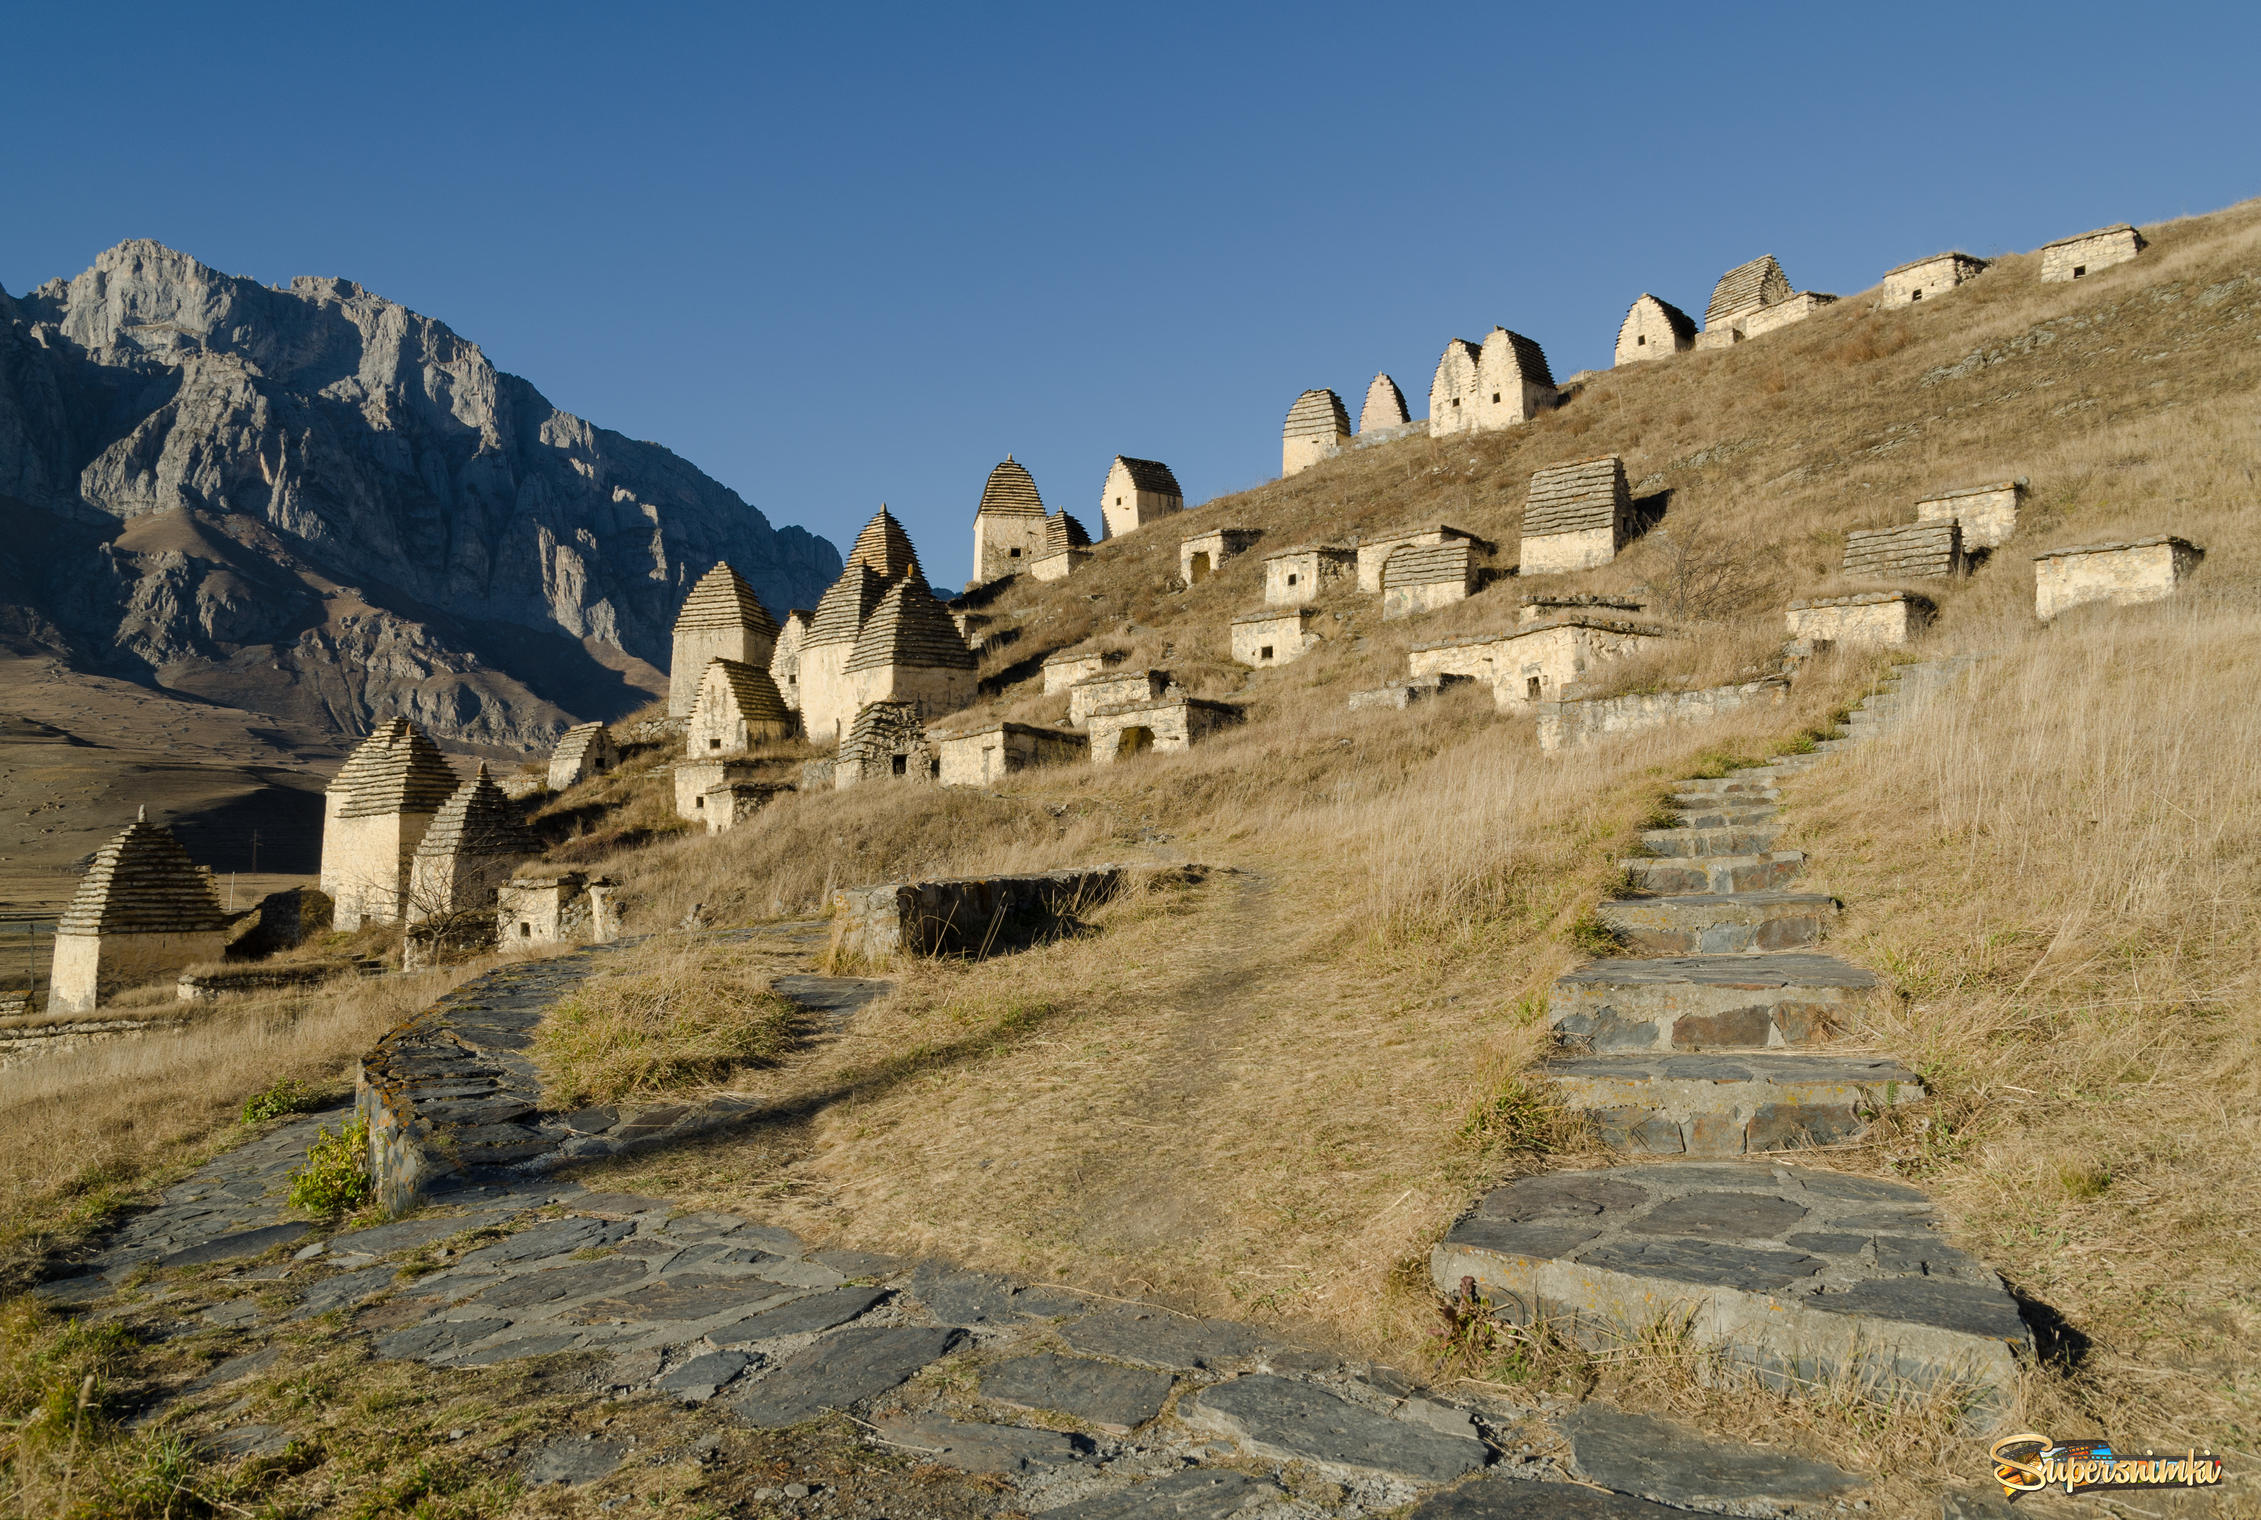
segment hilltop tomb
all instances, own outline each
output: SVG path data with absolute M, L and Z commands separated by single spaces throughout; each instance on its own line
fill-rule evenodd
M 1095 675 L 1075 683 L 1069 689 L 1069 719 L 1072 726 L 1087 726 L 1092 713 L 1102 707 L 1157 701 L 1173 690 L 1168 672 L 1149 669 Z
M 1409 653 L 1409 675 L 1415 679 L 1458 674 L 1490 686 L 1498 709 L 1516 713 L 1533 704 L 1554 699 L 1604 663 L 1641 652 L 1666 636 L 1654 627 L 1583 613 L 1522 626 L 1510 631 L 1413 645 Z
M 1943 292 L 1974 278 L 1987 267 L 1989 261 L 1959 252 L 1945 252 L 1906 263 L 1887 272 L 1883 278 L 1880 307 L 1891 308 L 1910 305 Z
M 953 710 L 973 698 L 978 663 L 948 612 L 927 586 L 908 536 L 884 506 L 860 533 L 840 577 L 819 601 L 800 651 L 798 681 L 804 733 L 817 744 L 839 743 L 861 707 L 875 701 L 908 701 L 930 715 Z
M 1309 626 L 1316 613 L 1306 606 L 1283 609 L 1267 609 L 1243 614 L 1232 619 L 1230 630 L 1231 657 L 1239 663 L 1259 669 L 1293 662 L 1319 641 Z
M 708 759 L 687 759 L 677 762 L 672 771 L 675 810 L 678 817 L 690 823 L 704 825 L 707 821 L 710 797 L 717 793 L 728 793 L 740 788 L 765 786 L 764 775 L 772 768 L 768 762 L 736 756 Z
M 1460 539 L 1428 545 L 1408 544 L 1395 549 L 1384 564 L 1382 580 L 1382 617 L 1386 621 L 1434 611 L 1469 598 L 1478 587 L 1480 573 L 1471 542 Z
M 1638 527 L 1621 458 L 1611 455 L 1553 465 L 1535 472 L 1531 478 L 1521 529 L 1518 573 L 1524 576 L 1581 571 L 1609 563 L 1636 533 Z
M 798 713 L 801 708 L 799 681 L 801 652 L 814 615 L 811 609 L 791 609 L 783 623 L 769 665 L 769 673 L 783 703 L 791 711 Z
M 1969 567 L 1963 553 L 1960 524 L 1952 519 L 1891 528 L 1847 531 L 1842 573 L 1849 577 L 1882 580 L 1947 578 L 1965 572 Z
M 1089 753 L 1086 735 L 1012 722 L 998 722 L 970 731 L 935 736 L 939 782 L 946 786 L 978 786 L 1001 781 L 1010 774 L 1043 766 L 1080 761 Z
M 439 810 L 457 790 L 457 779 L 436 745 L 413 723 L 398 717 L 383 722 L 349 757 L 326 791 L 320 887 L 333 900 L 335 928 L 351 931 L 369 922 L 390 922 L 399 918 L 415 852 Z
M 507 882 L 520 862 L 541 852 L 540 845 L 482 763 L 441 807 L 418 844 L 412 863 L 406 921 L 413 925 L 470 914 L 484 915 L 494 908 L 499 887 Z
M 1633 302 L 1621 324 L 1614 351 L 1614 366 L 1666 358 L 1695 347 L 1697 330 L 1695 321 L 1679 308 L 1645 292 Z
M 1045 508 L 1030 473 L 1009 455 L 988 475 L 974 519 L 973 585 L 983 584 L 1026 570 L 1044 552 Z
M 1090 753 L 1093 764 L 1106 765 L 1147 752 L 1173 753 L 1185 751 L 1217 729 L 1241 720 L 1241 710 L 1229 704 L 1177 695 L 1149 701 L 1105 707 L 1090 714 Z
M 794 721 L 768 671 L 756 666 L 718 658 L 711 660 L 698 686 L 695 705 L 686 723 L 685 753 L 688 758 L 742 754 L 756 744 L 790 738 Z
M 574 870 L 523 868 L 498 890 L 496 935 L 498 943 L 528 945 L 586 942 L 608 943 L 619 935 L 619 917 L 615 883 L 609 878 Z
M 1434 438 L 1462 432 L 1495 430 L 1522 423 L 1558 402 L 1559 396 L 1540 345 L 1532 339 L 1497 326 L 1479 345 L 1458 338 L 1448 343 L 1433 378 L 1430 400 L 1429 432 Z
M 1388 373 L 1377 373 L 1369 385 L 1364 401 L 1357 430 L 1361 435 L 1406 426 L 1410 420 L 1407 404 L 1401 389 Z
M 795 787 L 788 782 L 730 779 L 700 795 L 696 808 L 709 835 L 728 831 L 748 821 L 782 794 L 794 791 Z
M 1102 519 L 1107 538 L 1120 538 L 1164 516 L 1184 511 L 1183 493 L 1170 468 L 1161 462 L 1118 455 L 1114 459 L 1102 488 Z
M 586 779 L 610 773 L 619 763 L 619 753 L 607 725 L 602 722 L 588 722 L 569 728 L 554 749 L 548 766 L 547 785 L 551 792 L 562 792 Z
M 896 779 L 934 781 L 938 770 L 937 752 L 915 704 L 882 700 L 865 706 L 858 712 L 848 736 L 842 742 L 832 771 L 835 789 L 846 789 L 863 782 Z
M 88 1012 L 119 991 L 161 979 L 191 964 L 221 958 L 230 926 L 209 870 L 194 864 L 169 829 L 147 822 L 145 809 L 137 812 L 137 819 L 99 849 L 56 928 L 46 1010 L 49 1016 Z
M 1742 319 L 1741 332 L 1744 339 L 1755 338 L 1777 329 L 1805 319 L 1839 298 L 1835 295 L 1810 291 L 1799 291 L 1782 301 L 1770 304 L 1752 312 Z
M 1936 608 L 1929 598 L 1911 592 L 1874 592 L 1843 596 L 1794 600 L 1788 605 L 1787 618 L 1789 635 L 1812 645 L 1900 647 L 1914 640 L 1931 621 Z
M 687 718 L 696 700 L 698 684 L 710 660 L 720 658 L 767 667 L 779 632 L 777 624 L 742 578 L 726 562 L 719 562 L 694 585 L 681 607 L 674 625 L 668 708 L 670 718 Z
M 1355 551 L 1336 546 L 1300 546 L 1269 555 L 1265 560 L 1265 603 L 1272 606 L 1292 606 L 1312 603 L 1355 577 Z
M 1476 553 L 1489 554 L 1494 546 L 1470 533 L 1447 524 L 1434 523 L 1359 542 L 1356 551 L 1356 588 L 1363 593 L 1378 595 L 1382 592 L 1382 575 L 1384 563 L 1397 549 L 1407 546 L 1431 546 L 1457 541 L 1466 541 Z
M 2066 547 L 2034 556 L 2036 615 L 2045 622 L 2074 606 L 2100 601 L 2126 606 L 2160 600 L 2171 596 L 2198 566 L 2206 551 L 2182 538 L 2164 535 L 2128 541 Z
M 1068 689 L 1079 682 L 1104 673 L 1110 666 L 1120 663 L 1124 656 L 1120 650 L 1061 650 L 1045 658 L 1041 666 L 1044 694 L 1051 695 Z
M 2062 282 L 2076 280 L 2101 270 L 2136 258 L 2147 245 L 2147 241 L 2131 224 L 2118 224 L 2043 245 L 2041 280 L 2045 282 Z
M 1044 547 L 1038 558 L 1030 567 L 1030 573 L 1036 580 L 1048 582 L 1066 577 L 1090 560 L 1092 540 L 1080 521 L 1063 511 L 1046 517 Z
M 1261 531 L 1232 528 L 1217 528 L 1181 541 L 1180 579 L 1189 587 L 1206 579 L 1217 571 L 1225 561 L 1247 551 L 1261 538 Z
M 1812 291 L 1794 292 L 1778 262 L 1768 254 L 1727 271 L 1718 282 L 1706 311 L 1703 330 L 1696 337 L 1694 346 L 1701 351 L 1724 347 L 1803 319 L 1838 297 Z
M 1995 548 L 2013 536 L 2026 487 L 2023 480 L 2008 480 L 1951 491 L 1916 502 L 1918 524 L 1956 523 L 1960 530 L 1960 543 L 1964 551 Z
M 1343 402 L 1330 388 L 1304 391 L 1291 406 L 1283 425 L 1282 478 L 1292 476 L 1339 451 L 1352 437 Z

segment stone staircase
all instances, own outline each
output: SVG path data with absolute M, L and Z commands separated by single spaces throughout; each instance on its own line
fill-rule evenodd
M 1838 910 L 1832 897 L 1795 890 L 1807 862 L 1800 851 L 1776 849 L 1781 782 L 1874 735 L 1934 693 L 1968 661 L 1905 667 L 1814 752 L 1674 788 L 1671 826 L 1643 832 L 1644 856 L 1621 862 L 1632 891 L 1600 904 L 1595 917 L 1629 954 L 1597 958 L 1557 979 L 1547 1013 L 1560 1050 L 1546 1068 L 1560 1100 L 1586 1115 L 1607 1147 L 1647 1163 L 1521 1179 L 1486 1196 L 1433 1253 L 1434 1279 L 1449 1294 L 1467 1277 L 1512 1317 L 1562 1319 L 1582 1341 L 1607 1340 L 1668 1320 L 1684 1321 L 1700 1342 L 1773 1378 L 1801 1381 L 1840 1375 L 1953 1389 L 1979 1409 L 2001 1406 L 2033 1339 L 1998 1276 L 1941 1241 L 1927 1198 L 1916 1188 L 1789 1164 L 1791 1157 L 1857 1142 L 1883 1113 L 1926 1096 L 1918 1072 L 1857 1042 L 1880 985 L 1873 973 L 1815 949 Z

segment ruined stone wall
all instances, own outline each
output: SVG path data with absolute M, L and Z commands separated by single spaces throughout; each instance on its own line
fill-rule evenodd
M 1804 290 L 1786 298 L 1751 311 L 1739 319 L 1738 325 L 1744 338 L 1756 338 L 1774 330 L 1803 320 L 1837 300 L 1837 296 Z
M 2035 557 L 2036 614 L 2044 622 L 2074 606 L 2101 601 L 2126 606 L 2168 598 L 2202 561 L 2204 551 L 2187 541 L 2169 535 L 2132 541 L 2071 547 Z
M 1360 543 L 1356 550 L 1356 588 L 1363 593 L 1379 595 L 1383 588 L 1383 566 L 1390 555 L 1399 548 L 1409 546 L 1426 546 L 1464 540 L 1474 545 L 1478 541 L 1468 532 L 1443 524 L 1435 524 Z
M 801 712 L 800 679 L 801 653 L 807 637 L 810 615 L 807 611 L 796 609 L 789 613 L 780 631 L 768 668 L 781 700 L 789 711 Z
M 1623 320 L 1616 340 L 1613 363 L 1617 366 L 1666 358 L 1695 347 L 1695 324 L 1683 312 L 1658 298 L 1645 293 L 1632 304 Z
M 1265 563 L 1265 602 L 1273 606 L 1296 606 L 1316 601 L 1355 575 L 1355 554 L 1347 549 L 1319 547 L 1290 550 L 1268 557 Z
M 1543 752 L 1591 744 L 1604 737 L 1708 719 L 1758 703 L 1779 703 L 1787 693 L 1789 683 L 1780 677 L 1740 684 L 1699 690 L 1542 702 L 1537 707 L 1537 739 Z
M 1184 698 L 1107 708 L 1094 712 L 1089 719 L 1092 763 L 1106 766 L 1150 750 L 1161 753 L 1183 752 L 1216 729 L 1240 720 L 1240 710 L 1225 704 Z
M 982 955 L 1017 949 L 1078 927 L 1082 918 L 1121 892 L 1127 875 L 1123 866 L 1103 866 L 1094 869 L 900 883 L 836 891 L 832 900 L 833 939 L 845 955 L 882 962 L 897 955 Z
M 1159 700 L 1166 692 L 1170 681 L 1166 672 L 1143 670 L 1107 673 L 1080 681 L 1069 687 L 1069 716 L 1072 724 L 1081 726 L 1087 723 L 1091 714 L 1098 708 Z
M 1033 562 L 1028 573 L 1039 582 L 1048 582 L 1066 578 L 1087 563 L 1092 556 L 1092 551 L 1086 548 L 1068 548 L 1049 553 Z
M 1409 653 L 1409 673 L 1414 679 L 1458 675 L 1481 681 L 1490 687 L 1500 711 L 1515 712 L 1539 702 L 1555 699 L 1602 664 L 1640 652 L 1664 636 L 1652 629 L 1597 619 L 1578 619 L 1521 628 L 1509 633 L 1414 646 Z
M 974 525 L 974 581 L 975 585 L 1027 570 L 1045 551 L 1044 517 L 1040 511 L 1034 515 L 1022 513 L 1002 514 L 985 512 L 977 513 Z
M 1051 656 L 1042 665 L 1044 694 L 1049 695 L 1064 691 L 1081 681 L 1103 674 L 1111 666 L 1121 661 L 1121 653 L 1112 651 L 1085 651 Z
M 321 889 L 334 900 L 334 923 L 340 930 L 356 930 L 365 922 L 394 922 L 401 917 L 415 850 L 433 820 L 435 813 L 406 813 L 337 818 L 325 827 Z
M 1845 646 L 1901 646 L 1911 641 L 1930 621 L 1934 607 L 1928 599 L 1903 593 L 1868 593 L 1850 596 L 1793 601 L 1788 608 L 1788 630 L 1793 638 Z
M 938 780 L 944 786 L 978 786 L 1000 782 L 1010 774 L 1046 765 L 1070 763 L 1086 758 L 1089 741 L 1082 735 L 1014 723 L 1005 723 L 986 729 L 937 740 Z
M 2040 279 L 2045 282 L 2069 281 L 2136 258 L 2147 243 L 2131 225 L 2122 224 L 2047 244 L 2042 250 L 2043 263 Z
M 2007 481 L 1943 494 L 1915 503 L 1919 524 L 1955 523 L 1960 529 L 1961 547 L 1965 550 L 1995 548 L 2010 538 L 2015 532 L 2023 488 L 2019 482 Z
M 1310 620 L 1314 615 L 1309 609 L 1299 608 L 1279 613 L 1248 615 L 1234 619 L 1230 628 L 1231 657 L 1238 663 L 1259 668 L 1291 663 L 1319 641 L 1309 631 Z
M 1887 272 L 1881 283 L 1880 307 L 1889 308 L 1910 305 L 1928 298 L 1933 299 L 1948 290 L 1975 277 L 1986 268 L 1986 261 L 1960 252 L 1950 252 L 1911 262 Z
M 1471 545 L 1465 539 L 1424 545 L 1401 545 L 1386 561 L 1382 579 L 1382 618 L 1392 620 L 1441 609 L 1466 599 L 1477 588 L 1478 572 Z
M 1226 560 L 1245 552 L 1261 538 L 1261 531 L 1222 528 L 1184 540 L 1180 545 L 1180 579 L 1190 586 L 1204 580 L 1220 568 Z
M 618 750 L 607 726 L 599 721 L 570 727 L 553 751 L 547 774 L 548 790 L 561 792 L 591 777 L 610 772 L 619 762 Z
M 691 760 L 685 759 L 674 766 L 672 776 L 676 814 L 687 821 L 704 824 L 706 813 L 704 798 L 708 793 L 732 784 L 757 780 L 763 767 L 761 762 L 741 759 Z
M 87 1013 L 121 991 L 165 980 L 191 964 L 218 959 L 223 953 L 228 932 L 218 930 L 189 933 L 121 933 L 79 934 L 60 931 L 55 937 L 47 1011 L 49 1015 Z

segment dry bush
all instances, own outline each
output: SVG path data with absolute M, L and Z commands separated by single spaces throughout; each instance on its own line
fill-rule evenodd
M 796 1016 L 793 1006 L 767 989 L 772 969 L 685 936 L 656 936 L 631 951 L 621 952 L 546 1016 L 536 1033 L 534 1050 L 544 1078 L 545 1100 L 559 1107 L 615 1102 L 721 1083 L 745 1068 L 774 1064 L 791 1046 Z

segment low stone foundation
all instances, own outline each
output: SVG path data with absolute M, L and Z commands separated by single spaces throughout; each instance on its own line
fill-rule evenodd
M 2044 622 L 2073 606 L 2100 601 L 2130 606 L 2170 597 L 2204 557 L 2204 550 L 2176 536 L 2159 536 L 2131 541 L 2078 546 L 2054 550 L 2035 557 L 2036 614 Z
M 888 884 L 836 891 L 833 898 L 833 944 L 840 953 L 878 962 L 899 955 L 984 955 L 1023 947 L 1080 930 L 1082 915 L 1113 899 L 1127 886 L 1131 867 L 1108 865 L 1080 870 Z M 1185 867 L 1177 874 L 1197 880 L 1201 868 Z
M 1816 598 L 1793 601 L 1786 610 L 1789 635 L 1813 645 L 1826 644 L 1904 646 L 1928 624 L 1935 608 L 1929 599 L 1911 594 L 1877 592 L 1830 598 Z
M 1470 676 L 1449 673 L 1405 680 L 1381 687 L 1352 693 L 1347 700 L 1347 708 L 1352 711 L 1375 708 L 1401 709 L 1436 696 L 1453 687 L 1475 684 Z
M 245 966 L 232 965 L 195 967 L 182 971 L 175 988 L 180 1001 L 205 1001 L 231 994 L 319 984 L 339 977 L 380 975 L 386 968 L 379 962 L 368 958 Z
M 1615 697 L 1546 702 L 1537 707 L 1537 739 L 1543 752 L 1588 745 L 1606 736 L 1707 719 L 1756 703 L 1781 701 L 1788 691 L 1788 681 L 1777 676 L 1740 684 L 1689 691 L 1631 694 Z

